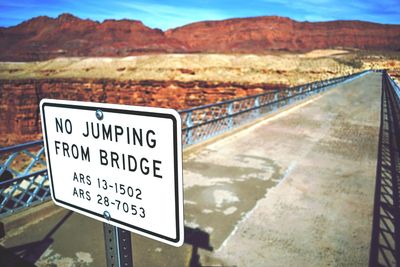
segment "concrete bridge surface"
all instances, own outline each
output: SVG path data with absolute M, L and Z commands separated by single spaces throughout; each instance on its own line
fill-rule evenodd
M 264 120 L 248 128 L 206 145 L 195 151 L 184 154 L 185 224 L 191 227 L 197 227 L 209 233 L 214 251 L 199 250 L 202 266 L 368 266 L 374 194 L 380 112 L 381 86 L 381 73 L 370 73 L 363 77 L 337 87 L 330 91 Z M 105 266 L 104 240 L 101 223 L 59 208 L 47 208 L 46 213 L 38 212 L 38 218 L 16 229 L 12 229 L 0 243 L 3 247 L 38 266 Z M 134 266 L 188 266 L 191 255 L 191 246 L 185 245 L 178 249 L 132 234 Z

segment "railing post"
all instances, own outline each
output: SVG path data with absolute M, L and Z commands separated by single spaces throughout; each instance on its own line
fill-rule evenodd
M 287 104 L 291 104 L 292 102 L 292 97 L 291 99 L 292 93 L 292 91 L 288 90 L 287 91 Z
M 187 112 L 185 123 L 186 125 L 186 144 L 189 145 L 193 143 L 192 136 L 192 129 L 191 127 L 193 126 L 192 115 L 192 111 L 188 111 L 190 112 Z
M 231 129 L 233 128 L 233 102 L 232 102 L 228 104 L 227 113 L 228 111 L 228 128 Z
M 319 85 L 317 91 L 317 93 L 320 93 L 323 89 L 325 85 L 325 83 L 323 80 Z
M 274 97 L 274 102 L 275 102 L 273 106 L 273 109 L 274 111 L 278 109 L 279 105 L 279 101 L 278 103 L 279 98 L 279 94 L 278 89 L 276 92 L 275 90 Z
M 304 89 L 303 86 L 300 86 L 298 93 L 298 97 L 296 98 L 301 99 L 305 98 L 304 97 L 303 92 Z
M 255 99 L 254 104 L 254 113 L 253 113 L 255 117 L 258 117 L 260 114 L 260 98 L 258 95 Z

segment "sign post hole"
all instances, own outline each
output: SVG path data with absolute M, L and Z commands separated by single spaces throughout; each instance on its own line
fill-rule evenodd
M 167 109 L 60 100 L 43 99 L 40 104 L 44 142 L 45 146 L 51 195 L 55 204 L 100 221 L 104 223 L 104 233 L 106 242 L 107 260 L 109 266 L 132 266 L 130 231 L 152 239 L 178 247 L 182 245 L 184 240 L 183 211 L 181 118 L 175 110 Z

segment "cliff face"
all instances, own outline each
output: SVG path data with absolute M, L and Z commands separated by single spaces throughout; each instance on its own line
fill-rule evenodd
M 195 51 L 220 52 L 245 52 L 247 53 L 262 52 L 269 50 L 306 51 L 316 49 L 322 49 L 338 47 L 385 50 L 400 50 L 400 25 L 385 25 L 373 23 L 357 21 L 343 21 L 321 22 L 314 23 L 306 22 L 297 22 L 287 18 L 277 17 L 256 17 L 258 18 L 235 19 L 220 21 L 201 22 L 192 24 L 175 29 L 167 31 L 166 36 L 179 40 L 186 43 L 190 50 Z
M 164 32 L 158 29 L 152 29 L 135 20 L 107 20 L 101 23 L 89 20 L 83 20 L 68 14 L 64 14 L 54 19 L 44 16 L 31 19 L 14 27 L 0 28 L 0 61 L 27 61 L 42 60 L 62 56 L 124 56 L 147 53 L 190 53 L 194 52 L 245 53 L 262 53 L 268 50 L 306 51 L 316 49 L 323 49 L 339 47 L 384 50 L 400 50 L 400 25 L 387 25 L 357 21 L 340 21 L 313 23 L 305 22 L 297 22 L 287 18 L 277 17 L 262 17 L 200 22 L 191 24 Z
M 131 105 L 163 107 L 173 108 L 178 110 L 233 98 L 261 93 L 278 87 L 276 85 L 262 84 L 253 84 L 217 83 L 201 81 L 190 82 L 168 81 L 126 81 L 104 80 L 87 80 L 55 79 L 53 80 L 0 80 L 0 134 L 0 146 L 15 144 L 40 138 L 41 127 L 40 123 L 39 104 L 41 99 L 46 98 L 110 103 Z
M 22 23 L 14 27 L 6 28 L 0 28 L 0 60 L 5 61 L 25 61 L 40 60 L 62 56 L 124 56 L 138 53 L 149 52 L 164 52 L 179 51 L 182 45 L 179 41 L 168 39 L 161 30 L 148 28 L 139 21 L 131 20 L 107 20 L 101 23 L 89 20 L 83 20 L 69 14 L 64 14 L 54 19 L 47 17 L 38 17 Z

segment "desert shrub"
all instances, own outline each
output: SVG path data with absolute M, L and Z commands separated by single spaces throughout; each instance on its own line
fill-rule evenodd
M 354 58 L 335 58 L 336 61 L 340 64 L 341 64 L 352 67 L 353 68 L 359 69 L 363 67 L 363 63 L 360 59 Z

